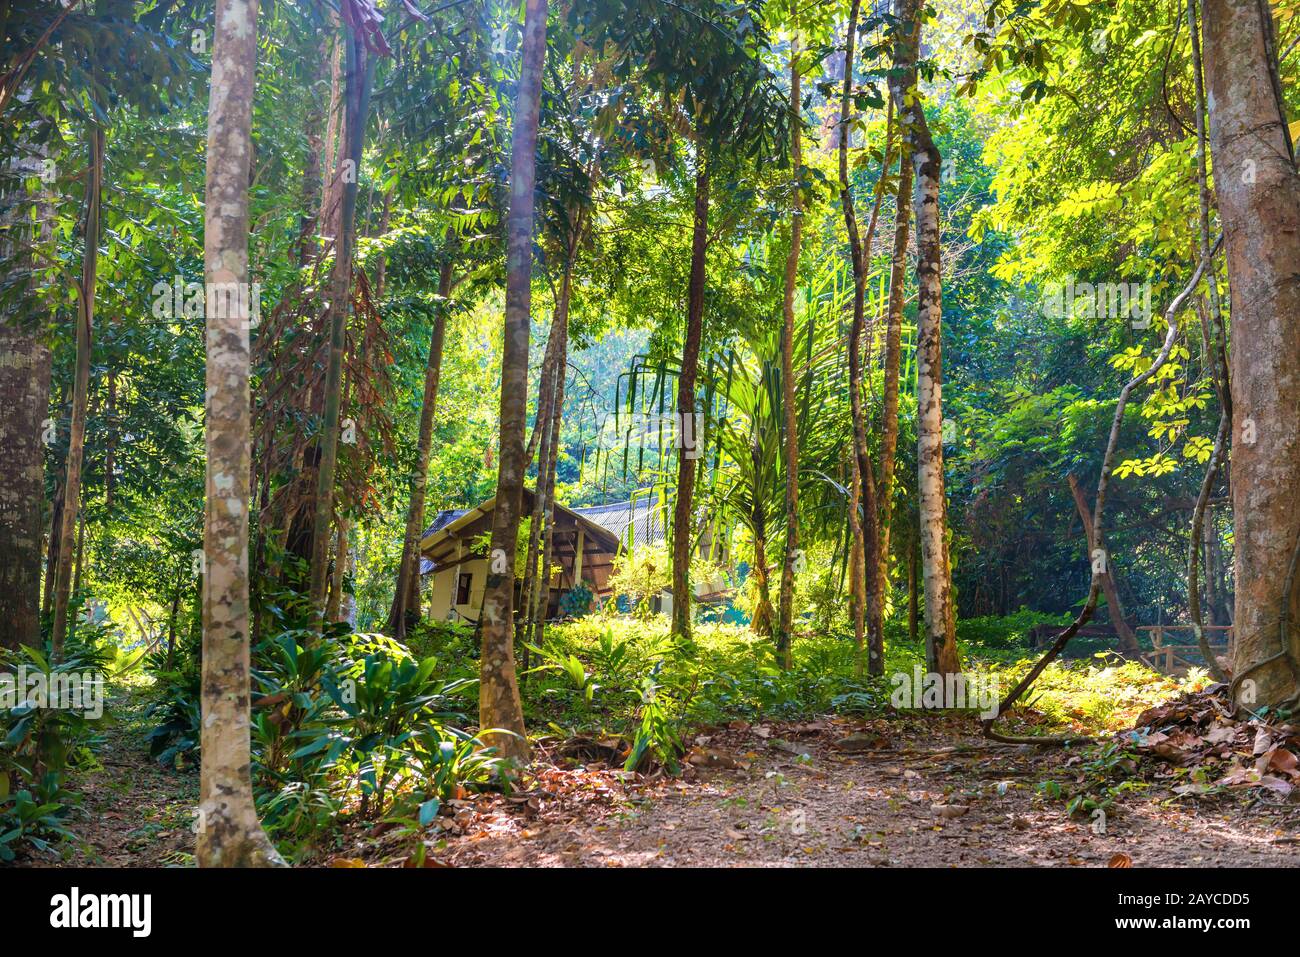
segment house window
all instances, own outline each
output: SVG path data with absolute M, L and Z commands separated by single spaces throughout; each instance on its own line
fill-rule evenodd
M 469 604 L 473 573 L 461 572 L 458 577 L 456 593 L 456 604 L 459 605 Z

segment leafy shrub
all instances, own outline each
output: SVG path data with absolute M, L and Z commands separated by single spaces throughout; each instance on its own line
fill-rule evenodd
M 500 761 L 477 740 L 459 728 L 468 720 L 458 701 L 473 681 L 436 676 L 437 657 L 416 658 L 405 645 L 381 634 L 358 634 L 332 625 L 319 637 L 309 628 L 287 627 L 253 648 L 251 728 L 255 798 L 268 833 L 287 845 L 320 835 L 356 798 L 360 817 L 378 817 L 388 810 L 401 815 L 420 807 L 424 817 L 459 789 L 499 785 Z M 163 719 L 149 734 L 152 753 L 170 767 L 198 761 L 200 650 L 197 645 L 176 656 L 171 669 L 164 668 L 160 655 L 148 659 L 161 693 L 149 712 Z M 464 629 L 424 628 L 425 641 L 462 641 Z M 292 621 L 295 616 L 276 613 L 275 620 Z
M 642 681 L 639 697 L 640 704 L 637 714 L 632 746 L 624 768 L 630 771 L 641 770 L 647 758 L 654 756 L 671 775 L 679 771 L 679 758 L 684 751 L 679 720 L 673 717 L 673 701 L 665 693 L 659 681 L 662 663 L 657 663 Z
M 145 670 L 155 678 L 154 699 L 145 710 L 145 717 L 157 721 L 145 735 L 151 756 L 164 766 L 178 768 L 197 764 L 201 725 L 201 675 L 198 640 L 179 642 L 173 652 L 170 665 L 165 651 L 157 651 L 145 656 Z
M 56 843 L 72 836 L 66 823 L 70 811 L 80 797 L 67 788 L 68 772 L 96 764 L 94 751 L 100 741 L 95 730 L 104 715 L 92 716 L 83 711 L 26 698 L 0 713 L 0 861 L 11 862 L 25 845 L 43 853 L 55 853 Z M 24 668 L 29 677 L 34 672 L 49 690 L 72 679 L 98 681 L 101 692 L 105 666 L 111 657 L 97 645 L 98 634 L 83 629 L 82 634 L 68 641 L 62 661 L 52 664 L 47 651 L 26 647 L 0 656 L 0 670 Z

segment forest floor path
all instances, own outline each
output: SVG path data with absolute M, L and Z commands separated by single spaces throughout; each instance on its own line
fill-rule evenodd
M 489 793 L 455 800 L 424 834 L 426 866 L 1106 866 L 1120 854 L 1136 866 L 1300 866 L 1300 804 L 1265 802 L 1242 791 L 1176 801 L 1163 781 L 1118 793 L 1105 815 L 1069 815 L 1063 796 L 1096 779 L 1095 750 L 1002 746 L 981 739 L 974 718 L 959 716 L 908 715 L 875 720 L 829 718 L 800 722 L 740 722 L 691 734 L 687 768 L 680 777 L 627 775 L 597 741 L 575 759 L 572 745 L 542 744 L 522 790 L 512 795 Z M 115 695 L 97 768 L 78 773 L 71 784 L 84 798 L 70 825 L 80 838 L 65 864 L 150 867 L 193 864 L 192 820 L 198 800 L 198 774 L 162 768 L 146 752 L 145 697 L 135 688 Z M 412 866 L 414 834 L 374 823 L 344 825 L 307 864 L 360 863 L 370 866 Z
M 1209 799 L 1168 801 L 1172 794 L 1158 785 L 1121 793 L 1106 815 L 1068 816 L 1065 798 L 1042 796 L 1037 783 L 1055 779 L 1066 791 L 1089 775 L 1090 751 L 995 745 L 982 739 L 971 717 L 908 717 L 867 721 L 832 719 L 799 723 L 734 723 L 723 730 L 693 735 L 695 764 L 683 778 L 637 781 L 592 764 L 570 771 L 555 768 L 538 774 L 531 791 L 508 798 L 485 795 L 458 808 L 441 840 L 429 842 L 429 857 L 452 866 L 1107 866 L 1121 854 L 1137 866 L 1295 866 L 1300 863 L 1300 806 L 1257 804 L 1241 791 Z M 836 743 L 852 735 L 858 752 L 846 751 Z
M 136 867 L 183 866 L 193 864 L 194 836 L 192 829 L 199 800 L 199 778 L 197 772 L 166 769 L 150 756 L 146 736 L 155 723 L 145 715 L 150 702 L 142 685 L 109 683 L 103 741 L 97 753 L 98 766 L 74 773 L 69 787 L 83 795 L 68 824 L 78 840 L 66 848 L 72 852 L 63 864 L 73 866 Z

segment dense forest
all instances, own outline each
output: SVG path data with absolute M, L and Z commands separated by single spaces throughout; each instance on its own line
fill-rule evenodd
M 1293 0 L 522 0 L 10 0 L 0 18 L 0 863 L 26 866 L 921 865 L 1296 864 L 1300 685 L 1300 184 L 1294 139 L 1300 128 L 1300 8 Z

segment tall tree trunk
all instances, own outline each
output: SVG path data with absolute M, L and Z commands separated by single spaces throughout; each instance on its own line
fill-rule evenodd
M 262 830 L 254 807 L 250 773 L 248 515 L 250 495 L 249 296 L 236 294 L 227 309 L 207 308 L 206 441 L 207 470 L 204 539 L 202 681 L 201 782 L 197 860 L 204 867 L 283 866 L 283 861 Z M 257 54 L 257 0 L 217 0 L 208 126 L 205 210 L 205 282 L 248 290 L 248 183 L 252 148 L 251 121 Z
M 184 579 L 182 578 L 175 583 L 168 621 L 164 670 L 171 671 L 174 665 L 177 621 L 179 612 Z
M 41 573 L 43 536 L 42 509 L 44 495 L 43 439 L 50 398 L 51 354 L 38 319 L 15 310 L 0 317 L 0 448 L 7 450 L 0 458 L 0 555 L 6 556 L 0 564 L 0 648 L 40 645 Z M 48 197 L 43 194 L 38 201 L 38 218 L 42 224 L 35 237 L 43 247 L 50 239 Z M 40 166 L 45 151 L 36 151 L 34 160 L 16 159 L 15 164 L 34 173 Z M 25 262 L 34 271 L 29 288 L 36 293 L 35 259 Z M 17 248 L 5 249 L 6 258 L 17 264 Z M 22 234 L 14 220 L 6 223 L 8 229 Z M 22 205 L 12 214 L 16 220 Z
M 1224 610 L 1223 584 L 1220 551 L 1220 534 L 1217 519 L 1213 508 L 1207 508 L 1204 524 L 1205 563 L 1207 612 L 1212 625 L 1225 625 L 1229 622 Z
M 792 665 L 793 600 L 795 569 L 799 554 L 798 501 L 798 441 L 793 353 L 795 332 L 795 299 L 798 283 L 798 268 L 801 248 L 803 217 L 801 184 L 802 178 L 802 142 L 801 81 L 799 59 L 799 39 L 797 31 L 791 49 L 791 152 L 793 192 L 789 250 L 784 272 L 782 351 L 782 383 L 786 516 L 786 536 L 778 602 L 778 617 L 775 640 L 777 660 L 782 668 L 789 669 Z
M 854 285 L 851 323 L 847 343 L 849 385 L 853 440 L 850 528 L 856 557 L 849 565 L 853 583 L 854 606 L 853 611 L 855 643 L 860 652 L 854 669 L 860 672 L 864 629 L 868 646 L 868 672 L 875 675 L 883 674 L 883 621 L 881 596 L 875 586 L 877 576 L 868 569 L 879 560 L 878 530 L 873 471 L 869 453 L 863 397 L 862 358 L 867 260 L 857 222 L 848 168 L 847 154 L 851 139 L 849 126 L 850 108 L 853 98 L 854 52 L 860 3 L 854 0 L 851 7 L 846 43 L 845 72 L 841 101 L 841 124 L 843 128 L 839 143 L 840 197 L 849 241 Z
M 1107 603 L 1110 620 L 1118 636 L 1120 650 L 1131 655 L 1138 655 L 1141 651 L 1135 633 L 1128 623 L 1120 601 L 1113 569 L 1108 561 L 1105 572 L 1096 574 Z M 1084 529 L 1089 560 L 1098 546 L 1093 535 L 1093 528 L 1091 512 L 1084 493 L 1073 473 L 1066 478 Z
M 696 176 L 691 259 L 688 287 L 688 310 L 677 396 L 677 428 L 679 436 L 685 435 L 687 418 L 695 415 L 695 390 L 702 336 L 708 238 L 707 234 L 710 190 L 708 163 L 704 153 L 706 145 L 700 142 L 697 146 L 698 167 Z M 672 633 L 689 641 L 691 635 L 692 596 L 690 574 L 693 537 L 693 496 L 696 460 L 688 456 L 683 446 L 677 449 L 677 484 L 673 520 L 673 582 Z
M 940 154 L 930 134 L 915 73 L 921 33 L 921 5 L 919 0 L 897 0 L 898 19 L 905 33 L 900 42 L 906 45 L 909 84 L 899 111 L 915 174 L 914 199 L 917 232 L 918 338 L 917 360 L 918 390 L 918 492 L 927 666 L 932 673 L 947 674 L 959 672 L 949 554 L 943 462 L 941 271 L 941 241 L 939 213 Z
M 71 424 L 61 520 L 59 556 L 56 572 L 52 634 L 52 654 L 55 659 L 61 658 L 68 627 L 68 609 L 71 589 L 75 531 L 80 512 L 86 414 L 90 374 L 92 337 L 97 282 L 104 155 L 104 131 L 99 125 L 89 127 L 89 155 L 86 175 L 84 247 L 76 337 L 76 351 Z
M 1198 211 L 1198 252 L 1207 277 L 1207 295 L 1198 302 L 1204 353 L 1214 372 L 1214 381 L 1220 405 L 1220 418 L 1210 459 L 1192 515 L 1188 551 L 1188 610 L 1195 637 L 1207 668 L 1216 681 L 1226 681 L 1228 676 L 1211 648 L 1203 627 L 1200 600 L 1198 560 L 1208 540 L 1208 528 L 1203 527 L 1208 500 L 1218 477 L 1230 438 L 1232 411 L 1225 352 L 1218 350 L 1224 331 L 1210 241 L 1210 193 L 1209 189 L 1203 67 L 1201 53 L 1196 0 L 1188 0 L 1187 15 L 1192 47 L 1197 139 Z M 1211 571 L 1208 566 L 1209 550 L 1205 547 L 1208 585 Z M 1211 586 L 1210 603 L 1213 607 L 1213 590 Z
M 534 443 L 538 457 L 538 467 L 532 506 L 524 571 L 520 592 L 524 599 L 523 612 L 517 624 L 517 631 L 524 641 L 533 641 L 532 632 L 538 615 L 539 595 L 546 593 L 539 581 L 546 578 L 544 569 L 539 571 L 537 562 L 543 549 L 543 524 L 548 498 L 546 483 L 552 451 L 554 415 L 557 380 L 563 377 L 560 354 L 563 339 L 567 334 L 568 301 L 571 279 L 571 264 L 566 256 L 565 270 L 555 304 L 540 376 L 536 418 L 525 457 L 525 473 L 532 458 Z M 521 656 L 526 670 L 530 665 L 530 654 L 526 645 Z
M 1288 701 L 1300 690 L 1300 588 L 1295 584 L 1300 527 L 1300 509 L 1295 508 L 1295 491 L 1300 482 L 1300 374 L 1300 283 L 1296 282 L 1300 252 L 1300 184 L 1277 79 L 1273 26 L 1267 5 L 1251 0 L 1205 0 L 1203 8 L 1204 52 L 1215 185 L 1226 242 L 1232 324 L 1231 380 L 1232 422 L 1231 482 L 1235 521 L 1235 607 L 1236 645 L 1233 689 L 1237 701 L 1254 708 Z
M 881 564 L 879 572 L 882 582 L 886 580 L 892 530 L 897 441 L 899 432 L 899 403 L 902 321 L 906 299 L 907 259 L 913 180 L 910 155 L 906 147 L 906 137 L 901 137 L 903 147 L 899 152 L 899 175 L 896 197 L 895 227 L 887 305 L 883 368 L 884 379 L 882 406 L 879 496 L 881 500 Z M 891 84 L 891 107 L 901 105 L 905 94 L 901 79 L 892 79 Z
M 41 611 L 42 617 L 52 617 L 54 584 L 57 577 L 59 538 L 62 523 L 63 485 L 62 471 L 57 474 L 52 503 L 49 527 L 49 537 L 45 565 Z
M 341 159 L 347 156 L 344 140 L 346 136 L 345 127 L 343 47 L 350 41 L 346 33 L 341 41 L 338 34 L 339 20 L 335 13 L 328 16 L 331 24 L 331 36 L 326 39 L 330 76 L 329 100 L 326 125 L 325 150 L 326 171 L 318 224 L 322 236 L 329 240 L 337 240 L 342 205 L 343 184 Z
M 549 419 L 548 456 L 539 468 L 538 484 L 542 495 L 542 510 L 538 520 L 542 523 L 540 587 L 533 601 L 531 615 L 534 624 L 531 642 L 539 646 L 544 639 L 546 614 L 549 604 L 549 573 L 553 551 L 556 473 L 560 445 L 564 400 L 566 391 L 568 343 L 568 317 L 572 293 L 572 274 L 580 238 L 579 232 L 574 238 L 566 264 L 560 295 L 560 310 L 562 319 L 556 331 L 559 335 Z M 578 218 L 578 229 L 581 230 L 582 218 Z
M 117 375 L 110 365 L 106 372 L 105 432 L 104 441 L 105 446 L 104 479 L 105 492 L 104 505 L 106 513 L 111 517 L 115 483 L 116 455 L 116 402 L 117 392 L 116 383 Z
M 418 619 L 419 608 L 410 604 L 412 579 L 418 582 L 420 558 L 419 546 L 424 520 L 433 425 L 435 417 L 453 266 L 450 257 L 440 267 L 438 290 L 439 302 L 434 322 L 424 384 L 416 461 L 411 477 L 411 486 L 403 549 L 388 625 L 392 637 L 400 639 L 406 635 L 408 612 L 413 612 Z
M 507 230 L 507 275 L 500 403 L 497 495 L 493 512 L 489 572 L 481 616 L 480 697 L 480 731 L 504 731 L 485 736 L 506 757 L 527 762 L 530 753 L 515 670 L 513 620 L 516 551 L 525 471 L 524 445 L 527 392 L 536 156 L 542 79 L 546 54 L 547 0 L 526 0 L 521 69 L 515 107 Z
M 312 537 L 312 555 L 310 579 L 310 603 L 317 616 L 323 615 L 326 598 L 330 529 L 333 513 L 342 393 L 342 371 L 348 319 L 351 309 L 352 263 L 355 233 L 355 214 L 359 175 L 370 90 L 371 69 L 364 40 L 360 33 L 349 30 L 346 35 L 347 71 L 345 82 L 346 109 L 344 127 L 347 148 L 342 152 L 345 157 L 340 166 L 348 165 L 351 174 L 343 176 L 341 214 L 336 241 L 328 309 L 330 341 L 328 362 L 324 386 L 324 403 Z

